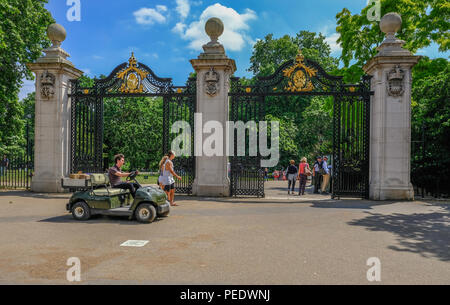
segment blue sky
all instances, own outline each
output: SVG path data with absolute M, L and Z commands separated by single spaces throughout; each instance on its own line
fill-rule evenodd
M 175 85 L 183 85 L 192 69 L 189 60 L 195 58 L 202 52 L 201 45 L 208 41 L 203 29 L 205 20 L 214 16 L 220 17 L 224 22 L 226 30 L 219 40 L 224 44 L 228 56 L 236 60 L 238 70 L 235 74 L 239 76 L 251 76 L 247 71 L 253 43 L 271 33 L 278 37 L 288 34 L 294 35 L 301 30 L 321 32 L 326 36 L 335 56 L 340 55 L 340 49 L 336 44 L 335 15 L 345 7 L 353 13 L 358 13 L 367 5 L 367 0 L 317 0 L 313 1 L 299 0 L 257 0 L 225 1 L 191 0 L 81 0 L 80 21 L 69 21 L 67 17 L 68 10 L 74 6 L 72 0 L 50 0 L 46 7 L 57 22 L 67 29 L 67 37 L 62 46 L 71 56 L 69 60 L 91 77 L 103 74 L 107 75 L 118 65 L 127 61 L 133 50 L 138 61 L 147 64 L 159 77 L 172 77 Z M 436 45 L 417 52 L 430 57 L 448 57 L 449 53 L 439 53 Z M 33 81 L 26 81 L 19 97 L 24 98 L 28 92 L 34 91 Z

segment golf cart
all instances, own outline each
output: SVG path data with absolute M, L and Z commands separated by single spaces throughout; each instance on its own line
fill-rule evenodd
M 149 223 L 153 222 L 156 217 L 166 217 L 170 212 L 170 205 L 164 192 L 156 187 L 150 186 L 142 187 L 136 179 L 137 172 L 132 172 L 128 178 L 127 176 L 127 181 L 133 181 L 139 185 L 134 200 L 128 190 L 116 189 L 111 187 L 108 174 L 90 174 L 89 179 L 77 181 L 73 179 L 64 178 L 62 182 L 63 187 L 76 191 L 71 197 L 66 209 L 72 213 L 73 217 L 77 220 L 87 220 L 92 216 L 97 214 L 113 216 L 128 216 L 130 220 L 135 218 L 138 222 Z

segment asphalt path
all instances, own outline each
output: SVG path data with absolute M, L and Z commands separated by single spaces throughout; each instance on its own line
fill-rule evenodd
M 309 194 L 303 197 L 288 195 L 284 182 L 271 182 L 268 186 L 268 196 L 264 199 L 228 199 L 177 197 L 179 207 L 173 209 L 169 217 L 159 219 L 151 224 L 142 224 L 119 217 L 99 217 L 86 221 L 76 221 L 64 210 L 69 194 L 34 194 L 26 192 L 0 192 L 0 284 L 71 284 L 67 280 L 67 260 L 72 257 L 80 258 L 81 265 L 81 284 L 345 284 L 450 284 L 450 204 L 444 201 L 376 202 L 360 200 L 331 200 L 329 196 Z M 381 282 L 368 282 L 367 272 L 372 266 L 367 265 L 368 258 L 379 258 Z M 143 247 L 120 247 L 126 240 L 144 240 L 149 242 Z

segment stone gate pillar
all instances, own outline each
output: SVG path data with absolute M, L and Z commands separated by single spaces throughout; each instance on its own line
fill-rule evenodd
M 46 32 L 53 45 L 43 51 L 47 54 L 33 63 L 28 64 L 28 68 L 36 74 L 35 90 L 36 94 L 35 113 L 35 141 L 34 164 L 34 174 L 31 184 L 31 190 L 35 192 L 63 192 L 61 185 L 61 178 L 69 175 L 70 142 L 70 117 L 71 109 L 68 96 L 70 85 L 69 80 L 78 78 L 84 73 L 75 68 L 71 62 L 66 59 L 69 55 L 60 47 L 61 42 L 65 40 L 66 32 L 62 26 L 57 24 L 51 24 Z
M 414 200 L 414 193 L 410 178 L 411 128 L 411 107 L 412 67 L 419 62 L 420 56 L 414 56 L 407 50 L 402 47 L 405 42 L 396 38 L 395 33 L 401 29 L 402 21 L 400 15 L 391 12 L 383 17 L 380 23 L 380 28 L 386 35 L 386 40 L 378 47 L 379 53 L 366 64 L 363 68 L 367 74 L 373 76 L 371 86 L 374 95 L 371 101 L 371 112 L 370 161 L 370 199 L 377 200 Z
M 209 43 L 203 46 L 204 52 L 198 56 L 198 58 L 190 61 L 197 74 L 197 109 L 195 133 L 196 175 L 193 187 L 193 194 L 199 196 L 214 196 L 218 197 L 229 196 L 230 192 L 229 187 L 230 183 L 228 177 L 227 166 L 228 160 L 226 152 L 226 142 L 225 133 L 228 119 L 229 109 L 229 99 L 228 97 L 230 76 L 235 72 L 236 68 L 235 61 L 227 57 L 223 46 L 218 41 L 218 37 L 223 33 L 224 27 L 222 21 L 217 18 L 211 18 L 206 24 L 205 29 L 211 40 Z M 220 154 L 212 154 L 202 149 L 203 145 L 208 138 L 212 133 L 222 134 L 222 143 L 213 143 L 219 152 L 221 145 L 222 147 Z M 202 136 L 202 126 L 204 133 Z

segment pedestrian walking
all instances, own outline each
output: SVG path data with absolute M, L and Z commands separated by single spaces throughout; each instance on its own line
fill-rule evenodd
M 299 196 L 304 194 L 306 186 L 307 178 L 310 174 L 311 176 L 311 172 L 308 162 L 307 164 L 307 159 L 308 158 L 304 157 L 301 159 L 301 163 L 299 165 L 298 177 L 300 186 L 299 187 Z
M 157 183 L 161 190 L 164 190 L 164 186 L 162 182 L 163 168 L 163 166 L 168 158 L 168 157 L 166 154 L 161 160 L 159 164 L 159 174 Z
M 286 170 L 288 183 L 288 194 L 294 193 L 295 186 L 298 175 L 298 169 L 295 165 L 295 161 L 293 160 L 291 160 L 289 165 Z
M 277 180 L 279 180 L 279 175 L 280 175 L 278 171 L 276 169 L 273 173 L 274 181 Z
M 161 182 L 164 186 L 164 190 L 166 193 L 171 206 L 177 206 L 179 205 L 174 202 L 175 186 L 175 181 L 173 177 L 175 176 L 178 180 L 181 180 L 182 178 L 174 172 L 172 159 L 173 160 L 175 158 L 175 154 L 173 151 L 169 151 L 162 167 L 162 176 L 160 180 Z
M 328 162 L 328 157 L 326 156 L 323 157 L 322 168 L 322 175 L 323 179 L 321 189 L 321 193 L 324 194 L 328 194 L 328 190 L 327 188 L 329 183 L 330 177 L 330 172 L 329 170 L 327 160 Z
M 314 189 L 314 193 L 317 194 L 318 194 L 320 189 L 321 183 L 322 174 L 321 173 L 322 161 L 322 157 L 320 156 L 319 155 L 316 159 L 316 161 L 313 166 L 313 171 Z

